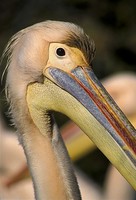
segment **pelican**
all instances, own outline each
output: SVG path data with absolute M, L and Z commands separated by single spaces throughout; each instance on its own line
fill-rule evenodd
M 19 141 L 23 147 L 33 182 L 36 200 L 66 199 L 77 200 L 81 199 L 81 197 L 77 181 L 73 171 L 72 165 L 65 146 L 54 119 L 53 114 L 53 110 L 65 114 L 77 124 L 106 156 L 136 190 L 136 132 L 134 128 L 106 91 L 95 75 L 91 67 L 93 58 L 95 53 L 95 47 L 94 43 L 84 32 L 79 26 L 67 22 L 49 21 L 45 21 L 26 28 L 13 36 L 6 47 L 4 54 L 8 55 L 6 87 L 7 98 L 10 104 L 10 112 L 14 123 L 17 129 Z

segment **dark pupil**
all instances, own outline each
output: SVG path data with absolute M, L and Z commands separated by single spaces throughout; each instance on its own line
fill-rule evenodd
M 62 48 L 58 48 L 56 51 L 57 55 L 60 56 L 64 56 L 65 54 L 65 50 Z

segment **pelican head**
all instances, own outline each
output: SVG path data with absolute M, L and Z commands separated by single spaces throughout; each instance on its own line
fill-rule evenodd
M 11 111 L 16 125 L 17 123 L 20 133 L 23 125 L 20 125 L 19 120 L 25 121 L 22 115 L 22 112 L 27 114 L 43 134 L 44 127 L 40 123 L 40 118 L 37 119 L 37 116 L 46 116 L 54 111 L 58 111 L 64 113 L 74 121 L 88 136 L 106 156 L 136 190 L 136 131 L 99 81 L 92 70 L 92 62 L 95 52 L 95 46 L 93 41 L 89 39 L 89 38 L 80 27 L 71 23 L 51 21 L 46 21 L 27 28 L 19 32 L 12 38 L 7 47 L 7 49 L 9 56 L 9 62 L 7 78 L 7 89 L 8 97 L 11 102 Z M 51 124 L 53 122 L 49 119 L 47 123 Z

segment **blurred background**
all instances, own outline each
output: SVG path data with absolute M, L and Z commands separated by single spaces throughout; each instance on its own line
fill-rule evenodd
M 102 80 L 112 75 L 125 73 L 126 74 L 136 75 L 136 0 L 105 0 L 101 1 L 97 0 L 56 0 L 52 1 L 42 0 L 5 0 L 0 2 L 0 55 L 1 55 L 10 37 L 18 31 L 28 26 L 48 19 L 53 20 L 67 21 L 75 23 L 81 26 L 90 37 L 95 41 L 96 49 L 96 55 L 93 62 L 93 69 L 98 78 Z M 106 173 L 109 166 L 109 162 L 101 152 L 95 149 L 95 151 L 89 151 L 85 154 L 77 159 L 76 158 L 75 165 L 81 170 L 97 184 L 100 188 L 104 188 Z M 7 127 L 10 123 L 7 113 L 8 107 L 5 101 L 4 89 L 5 79 L 4 75 L 0 90 L 0 107 L 1 119 L 3 119 Z M 56 114 L 57 123 L 61 126 L 68 121 L 67 117 L 57 113 Z M 4 59 L 0 66 L 0 76 L 2 76 L 6 62 Z M 11 131 L 14 131 L 13 126 Z M 133 93 L 136 93 L 135 89 Z M 133 107 L 136 107 L 135 103 Z

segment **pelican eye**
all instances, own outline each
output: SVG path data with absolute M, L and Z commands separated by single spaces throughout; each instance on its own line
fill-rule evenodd
M 66 55 L 64 54 L 66 54 L 64 49 L 62 48 L 57 48 L 56 51 L 57 56 L 62 57 Z

